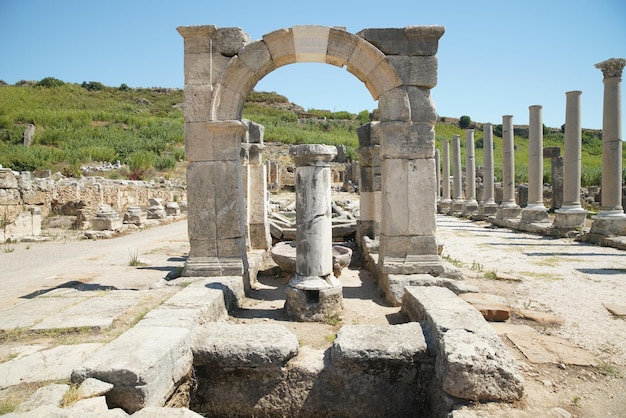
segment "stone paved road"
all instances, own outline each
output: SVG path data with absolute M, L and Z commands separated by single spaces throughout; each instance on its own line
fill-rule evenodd
M 184 265 L 184 260 L 189 250 L 186 221 L 178 221 L 165 225 L 151 228 L 110 239 L 7 244 L 1 248 L 13 248 L 12 252 L 0 250 L 0 310 L 30 299 L 38 294 L 62 287 L 75 287 L 79 281 L 83 290 L 147 289 L 155 282 L 163 278 L 169 273 Z M 129 262 L 135 254 L 148 263 L 143 267 L 129 267 Z

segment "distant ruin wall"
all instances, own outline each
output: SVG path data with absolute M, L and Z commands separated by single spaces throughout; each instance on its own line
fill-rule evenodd
M 41 220 L 54 215 L 76 216 L 80 213 L 87 219 L 91 219 L 96 213 L 100 204 L 105 203 L 121 215 L 131 206 L 141 207 L 143 211 L 147 211 L 149 198 L 159 198 L 166 202 L 175 201 L 179 202 L 186 201 L 186 186 L 182 183 L 177 183 L 169 181 L 153 182 L 122 180 L 110 180 L 99 177 L 67 178 L 57 174 L 49 178 L 34 178 L 30 172 L 16 173 L 9 169 L 0 169 L 0 241 L 39 234 L 41 229 Z M 39 225 L 36 224 L 39 216 Z

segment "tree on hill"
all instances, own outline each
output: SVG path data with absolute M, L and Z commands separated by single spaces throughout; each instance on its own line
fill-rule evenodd
M 459 122 L 459 127 L 462 129 L 467 129 L 470 127 L 471 123 L 472 122 L 470 117 L 466 115 L 462 116 L 461 115 Z

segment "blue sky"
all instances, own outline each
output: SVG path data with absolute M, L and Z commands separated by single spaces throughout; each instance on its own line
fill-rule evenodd
M 132 87 L 183 87 L 183 41 L 175 27 L 212 24 L 221 27 L 240 26 L 255 40 L 276 29 L 305 24 L 344 26 L 353 34 L 364 28 L 403 27 L 413 25 L 442 25 L 447 29 L 439 44 L 439 83 L 431 92 L 440 116 L 457 117 L 468 114 L 474 121 L 501 123 L 502 115 L 513 114 L 515 124 L 527 124 L 529 105 L 543 105 L 543 123 L 558 128 L 564 123 L 566 91 L 582 90 L 582 127 L 600 129 L 602 125 L 603 74 L 593 64 L 614 57 L 626 58 L 626 0 L 530 0 L 472 1 L 406 0 L 316 1 L 189 0 L 166 1 L 116 0 L 0 0 L 0 79 L 12 84 L 20 80 L 38 80 L 50 76 L 69 82 L 98 81 L 110 86 L 125 83 Z M 324 64 L 295 64 L 280 68 L 262 79 L 254 89 L 279 92 L 303 107 L 356 112 L 377 107 L 362 83 L 344 69 Z

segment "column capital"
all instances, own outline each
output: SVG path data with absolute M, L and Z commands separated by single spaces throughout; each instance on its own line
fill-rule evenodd
M 615 77 L 621 77 L 624 66 L 626 66 L 626 59 L 620 58 L 612 58 L 596 64 L 595 63 L 595 67 L 601 70 L 605 79 Z
M 303 144 L 299 145 L 291 146 L 289 150 L 290 155 L 293 159 L 297 166 L 328 166 L 336 155 L 336 147 L 333 147 L 321 144 Z

